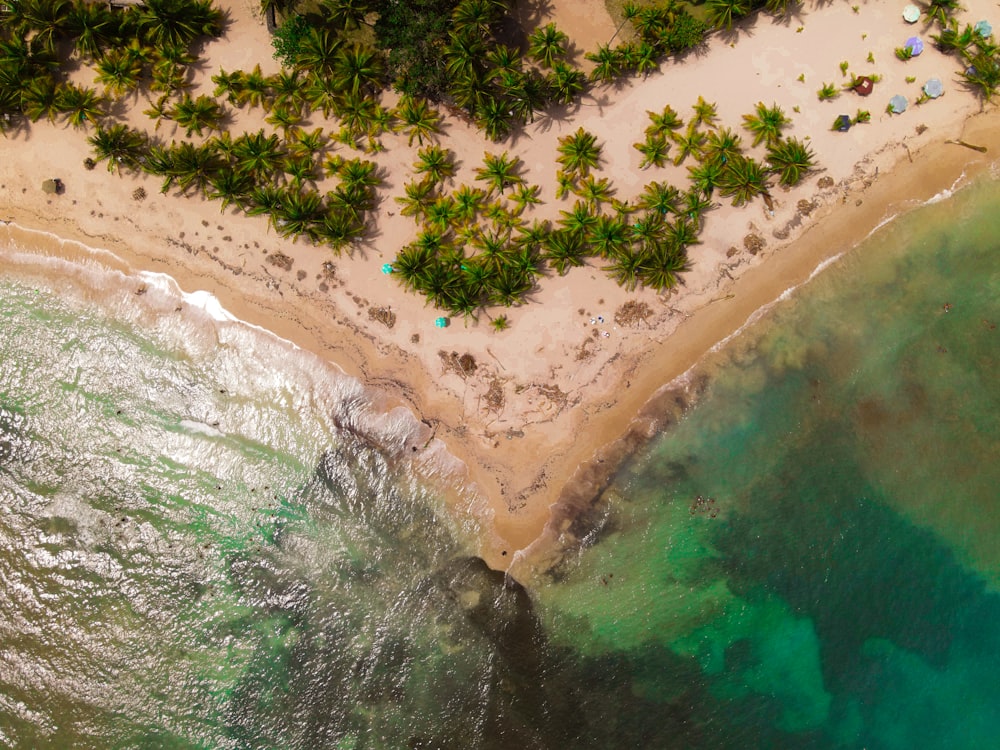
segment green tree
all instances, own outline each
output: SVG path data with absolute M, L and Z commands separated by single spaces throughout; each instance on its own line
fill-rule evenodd
M 590 80 L 605 83 L 612 81 L 618 77 L 621 71 L 621 62 L 619 54 L 607 44 L 602 44 L 593 52 L 586 53 L 585 58 L 595 64 L 590 74 Z
M 529 44 L 528 55 L 544 68 L 551 68 L 564 57 L 567 51 L 568 36 L 558 29 L 554 23 L 550 23 L 535 30 L 529 37 Z
M 506 188 L 522 182 L 522 178 L 518 174 L 518 165 L 520 161 L 517 157 L 511 157 L 507 152 L 497 155 L 486 152 L 484 156 L 483 167 L 477 169 L 475 178 L 487 183 L 491 191 L 495 190 L 502 194 Z
M 745 204 L 757 196 L 768 192 L 767 177 L 764 167 L 750 157 L 741 156 L 728 162 L 718 183 L 721 195 L 733 198 L 733 205 L 737 206 Z
M 670 145 L 664 136 L 660 134 L 648 135 L 645 141 L 633 144 L 634 148 L 640 152 L 643 157 L 640 163 L 640 168 L 644 169 L 649 166 L 663 167 L 667 161 Z
M 418 159 L 414 166 L 414 171 L 418 174 L 423 174 L 436 183 L 453 176 L 455 171 L 454 159 L 451 151 L 434 144 L 418 149 Z
M 778 176 L 780 184 L 788 186 L 796 185 L 814 166 L 815 162 L 814 154 L 809 146 L 794 138 L 790 138 L 769 145 L 767 149 L 767 160 Z
M 202 136 L 205 129 L 218 130 L 224 115 L 222 108 L 213 98 L 203 95 L 193 98 L 186 94 L 170 109 L 170 118 L 186 131 L 186 136 L 190 138 L 193 133 Z
M 332 74 L 336 86 L 355 95 L 365 91 L 370 91 L 378 88 L 383 72 L 382 65 L 375 50 L 361 45 L 355 45 L 348 49 L 341 49 L 335 58 Z
M 394 113 L 399 123 L 397 127 L 408 135 L 408 145 L 412 146 L 413 140 L 416 139 L 420 145 L 423 145 L 425 137 L 430 138 L 439 132 L 440 114 L 424 99 L 418 99 L 408 96 L 402 96 Z
M 70 124 L 77 128 L 89 125 L 97 125 L 101 118 L 105 116 L 104 106 L 104 99 L 94 89 L 77 86 L 71 82 L 58 86 L 56 97 L 56 105 L 59 111 L 66 115 Z
M 595 136 L 580 127 L 575 133 L 559 138 L 557 150 L 560 155 L 557 159 L 565 172 L 578 174 L 585 177 L 591 168 L 597 168 L 600 159 L 601 149 Z
M 122 50 L 111 50 L 100 59 L 97 65 L 97 74 L 96 81 L 104 86 L 106 92 L 114 97 L 121 97 L 133 90 L 138 86 L 142 73 L 142 65 Z
M 756 106 L 754 114 L 743 115 L 744 127 L 754 135 L 752 145 L 756 146 L 763 142 L 768 145 L 776 142 L 781 138 L 782 132 L 791 122 L 777 104 L 767 107 L 763 102 L 759 102 Z
M 223 30 L 224 14 L 212 5 L 210 0 L 144 0 L 140 15 L 139 25 L 144 41 L 150 46 L 155 48 L 170 45 L 179 45 L 187 47 L 201 36 L 217 37 Z
M 552 72 L 546 76 L 545 83 L 549 90 L 552 100 L 560 104 L 567 105 L 572 104 L 586 89 L 586 79 L 583 73 L 564 62 L 559 61 L 554 64 Z
M 731 30 L 735 22 L 748 15 L 751 9 L 750 0 L 706 0 L 705 5 L 708 21 L 718 29 Z
M 99 3 L 92 3 L 85 0 L 74 0 L 65 18 L 64 28 L 67 35 L 73 39 L 74 50 L 81 58 L 96 60 L 101 56 L 102 52 L 111 42 L 114 37 L 114 19 L 106 6 Z
M 145 135 L 122 124 L 115 124 L 106 129 L 98 125 L 94 134 L 87 138 L 94 150 L 96 162 L 108 160 L 108 171 L 120 171 L 122 167 L 133 169 L 137 167 L 140 159 L 145 154 L 146 140 Z
M 564 229 L 557 229 L 549 234 L 545 242 L 545 249 L 544 256 L 547 261 L 556 271 L 560 275 L 565 275 L 571 267 L 579 267 L 585 264 L 585 246 L 581 232 Z

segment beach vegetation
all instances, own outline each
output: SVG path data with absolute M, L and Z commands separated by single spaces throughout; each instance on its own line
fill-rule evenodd
M 817 91 L 817 95 L 820 101 L 829 101 L 839 96 L 839 91 L 834 83 L 824 83 L 822 87 Z
M 792 123 L 784 112 L 777 104 L 773 104 L 769 107 L 762 102 L 758 102 L 752 114 L 743 115 L 743 122 L 744 128 L 753 134 L 752 146 L 756 146 L 761 143 L 770 144 L 778 141 L 781 137 L 783 130 Z
M 781 185 L 792 187 L 799 183 L 803 178 L 815 165 L 815 155 L 811 148 L 806 144 L 794 138 L 788 138 L 776 143 L 768 145 L 766 159 Z
M 601 148 L 595 136 L 580 127 L 573 134 L 561 137 L 557 148 L 559 155 L 557 159 L 564 172 L 581 176 L 587 175 L 592 168 L 596 168 L 600 160 Z
M 607 44 L 602 44 L 595 51 L 586 53 L 585 58 L 595 64 L 590 74 L 590 80 L 605 83 L 613 81 L 618 77 L 621 71 L 621 59 L 619 53 Z
M 853 123 L 869 123 L 871 119 L 871 113 L 867 110 L 863 110 L 859 109 L 853 119 Z
M 866 60 L 869 64 L 873 64 L 875 63 L 875 59 L 873 54 L 874 53 L 870 51 L 867 56 Z
M 431 138 L 440 132 L 440 115 L 425 99 L 408 96 L 402 96 L 393 114 L 397 122 L 397 128 L 408 135 L 408 145 L 412 146 L 414 138 L 422 146 L 425 138 Z
M 684 121 L 670 105 L 666 105 L 661 113 L 646 111 L 651 123 L 645 130 L 647 136 L 655 136 L 660 135 L 673 138 L 675 132 L 684 127 Z
M 88 139 L 93 149 L 93 157 L 95 162 L 108 161 L 108 171 L 116 171 L 120 172 L 123 167 L 127 169 L 134 169 L 138 167 L 141 159 L 144 155 L 147 141 L 146 135 L 140 131 L 135 130 L 124 124 L 116 123 L 105 128 L 99 125 Z
M 435 144 L 431 144 L 418 150 L 418 158 L 413 170 L 418 174 L 422 174 L 434 182 L 438 183 L 453 176 L 455 171 L 454 157 L 450 150 L 441 147 Z
M 755 197 L 768 193 L 767 173 L 762 165 L 751 157 L 742 155 L 728 162 L 719 179 L 718 186 L 720 194 L 726 197 L 731 197 L 734 206 L 739 206 L 749 202 Z
M 679 134 L 675 136 L 675 140 L 677 147 L 676 155 L 673 161 L 674 165 L 678 166 L 683 163 L 686 158 L 691 157 L 696 159 L 700 158 L 703 146 L 707 143 L 707 135 L 701 131 L 697 130 L 695 124 L 691 123 L 684 134 Z
M 926 4 L 923 10 L 928 23 L 936 23 L 943 29 L 948 27 L 952 21 L 954 14 L 963 9 L 962 5 L 956 0 L 927 0 Z
M 68 121 L 73 127 L 78 128 L 97 125 L 106 114 L 105 107 L 105 100 L 95 89 L 78 86 L 72 83 L 66 83 L 57 87 L 55 101 L 55 105 L 58 111 L 66 116 Z
M 494 331 L 499 332 L 506 330 L 510 327 L 510 322 L 507 315 L 498 315 L 491 320 L 490 324 Z
M 705 6 L 708 21 L 717 29 L 731 30 L 735 23 L 749 14 L 752 8 L 751 0 L 706 0 Z
M 916 77 L 914 76 L 906 76 L 904 80 L 905 80 L 906 83 L 915 83 L 916 81 Z
M 200 137 L 205 129 L 214 130 L 219 128 L 224 116 L 223 108 L 212 98 L 202 94 L 195 98 L 185 95 L 169 110 L 169 118 L 186 130 L 187 138 L 196 132 Z
M 911 47 L 907 46 L 904 46 L 895 48 L 894 53 L 897 58 L 902 61 L 906 61 L 910 60 L 913 56 L 913 51 Z
M 518 173 L 520 159 L 505 152 L 498 154 L 486 152 L 483 159 L 483 166 L 477 169 L 475 178 L 486 183 L 490 190 L 502 194 L 506 188 L 524 182 Z
M 717 120 L 717 105 L 713 102 L 708 102 L 700 95 L 698 100 L 692 107 L 694 114 L 691 120 L 691 126 L 696 127 L 703 125 L 711 128 L 715 127 Z
M 644 169 L 650 166 L 663 167 L 667 161 L 670 145 L 665 136 L 661 134 L 647 135 L 645 141 L 633 144 L 634 148 L 638 150 L 642 155 L 639 168 Z
M 842 75 L 846 77 L 848 72 L 849 66 L 849 61 L 842 61 L 839 65 L 840 70 Z

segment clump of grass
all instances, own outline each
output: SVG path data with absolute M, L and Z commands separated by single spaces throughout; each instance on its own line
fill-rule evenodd
M 913 55 L 912 49 L 907 46 L 899 47 L 894 50 L 896 57 L 900 60 L 905 62 L 911 59 Z
M 820 101 L 827 101 L 836 98 L 839 94 L 837 87 L 831 83 L 824 83 L 823 87 L 818 90 L 817 94 Z
M 799 75 L 797 79 L 800 82 L 805 82 L 805 77 L 804 73 L 803 73 Z
M 871 119 L 871 115 L 869 111 L 859 109 L 853 121 L 855 124 L 860 123 L 869 123 Z
M 873 65 L 875 61 L 874 57 L 873 52 L 869 51 L 867 58 L 867 62 Z
M 848 61 L 842 61 L 839 65 L 840 70 L 842 74 L 842 76 L 846 76 L 848 71 L 849 65 Z
M 506 330 L 510 327 L 510 321 L 506 315 L 500 315 L 495 318 L 493 318 L 490 324 L 495 331 L 500 332 Z
M 906 83 L 913 83 L 917 80 L 915 76 L 908 76 L 904 79 Z

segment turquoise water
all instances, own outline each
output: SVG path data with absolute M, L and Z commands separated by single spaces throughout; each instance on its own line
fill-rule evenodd
M 357 383 L 259 331 L 212 320 L 153 285 L 146 295 L 95 276 L 54 290 L 21 273 L 0 279 L 0 746 L 19 748 L 956 748 L 991 748 L 1000 734 L 1000 460 L 1000 328 L 1000 187 L 985 183 L 891 224 L 706 363 L 699 373 L 709 385 L 695 407 L 632 459 L 599 503 L 587 544 L 525 589 L 472 558 L 475 528 L 460 525 L 405 461 L 422 428 L 402 415 L 380 415 Z
M 594 545 L 566 563 L 539 592 L 549 633 L 596 660 L 623 662 L 620 690 L 684 714 L 692 744 L 713 747 L 987 748 L 1000 734 L 1000 387 L 1000 190 L 987 183 L 887 226 L 858 254 L 851 254 L 706 365 L 711 385 L 696 407 L 631 462 L 605 497 L 605 520 Z

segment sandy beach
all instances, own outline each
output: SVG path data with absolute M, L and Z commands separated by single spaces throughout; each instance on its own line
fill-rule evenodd
M 698 385 L 676 379 L 785 292 L 805 282 L 820 264 L 848 250 L 894 216 L 916 207 L 990 168 L 1000 143 L 999 119 L 958 83 L 957 60 L 937 53 L 922 22 L 909 27 L 900 16 L 903 4 L 877 1 L 857 7 L 807 5 L 786 24 L 761 16 L 727 36 L 715 35 L 705 53 L 665 63 L 659 73 L 593 88 L 578 107 L 537 120 L 506 143 L 492 145 L 467 123 L 447 117 L 441 142 L 459 157 L 454 184 L 470 184 L 484 152 L 509 151 L 523 160 L 525 180 L 542 188 L 538 217 L 553 217 L 573 203 L 555 198 L 557 139 L 583 126 L 603 143 L 601 174 L 613 181 L 620 199 L 632 198 L 651 180 L 684 181 L 685 166 L 639 170 L 640 154 L 633 148 L 647 122 L 646 112 L 670 104 L 686 118 L 699 95 L 718 105 L 719 123 L 736 129 L 758 102 L 779 104 L 794 120 L 790 134 L 809 141 L 821 167 L 792 191 L 773 187 L 773 213 L 760 200 L 739 209 L 718 198 L 680 288 L 667 295 L 620 289 L 597 265 L 542 279 L 531 304 L 507 310 L 511 329 L 495 333 L 486 316 L 435 329 L 436 312 L 380 270 L 416 232 L 393 200 L 409 177 L 416 151 L 403 136 L 385 136 L 386 151 L 374 157 L 387 172 L 375 229 L 349 256 L 279 238 L 260 219 L 196 198 L 160 194 L 156 178 L 85 170 L 86 133 L 62 124 L 38 123 L 5 139 L 0 167 L 0 199 L 8 237 L 26 249 L 134 273 L 144 270 L 167 273 L 186 291 L 207 290 L 232 314 L 307 349 L 373 388 L 385 409 L 404 406 L 426 425 L 426 439 L 412 457 L 432 481 L 441 469 L 440 448 L 457 457 L 466 473 L 452 499 L 456 512 L 483 520 L 482 557 L 495 568 L 544 565 L 549 553 L 573 542 L 572 517 L 594 497 L 630 449 L 684 406 L 677 399 Z M 228 36 L 207 46 L 200 93 L 212 93 L 211 74 L 259 65 L 265 74 L 278 71 L 263 24 L 247 0 L 231 0 Z M 867 100 L 847 91 L 831 102 L 819 102 L 815 91 L 826 81 L 842 85 L 841 60 L 856 74 L 875 73 L 882 77 Z M 830 130 L 835 116 L 869 108 L 872 120 L 843 133 Z M 924 54 L 905 63 L 892 52 L 915 33 L 928 42 Z M 921 84 L 935 76 L 945 82 L 946 95 L 915 107 Z M 260 111 L 233 111 L 233 131 L 256 130 L 264 125 Z M 555 2 L 536 22 L 557 21 L 573 13 L 571 2 Z M 575 43 L 584 50 L 600 40 L 601 27 L 581 25 Z M 996 6 L 970 1 L 962 20 L 987 19 Z M 906 94 L 912 106 L 900 116 L 885 113 L 890 95 Z M 142 99 L 131 102 L 131 124 L 151 130 Z M 40 191 L 41 179 L 59 176 L 66 192 L 54 197 Z M 460 355 L 472 355 L 475 371 L 463 372 L 452 363 Z M 958 139 L 987 148 L 985 154 L 948 142 Z M 759 237 L 764 250 L 750 253 L 745 237 Z M 179 137 L 167 121 L 157 135 Z M 382 310 L 394 312 L 396 322 L 388 328 Z M 602 22 L 608 39 L 615 32 L 609 18 Z M 626 303 L 643 315 L 623 315 Z

